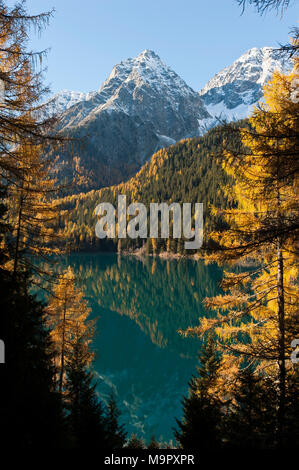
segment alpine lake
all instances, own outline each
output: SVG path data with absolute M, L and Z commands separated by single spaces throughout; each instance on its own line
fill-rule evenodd
M 142 258 L 136 256 L 100 253 L 80 253 L 61 258 L 56 263 L 59 270 L 69 265 L 75 273 L 79 287 L 83 288 L 91 310 L 90 318 L 96 318 L 96 332 L 93 342 L 93 349 L 95 353 L 94 369 L 98 394 L 103 401 L 107 402 L 112 391 L 121 412 L 120 421 L 125 424 L 129 435 L 134 432 L 148 442 L 153 435 L 157 439 L 166 442 L 174 440 L 173 429 L 176 425 L 175 418 L 182 418 L 182 397 L 187 394 L 189 381 L 196 372 L 201 341 L 194 337 L 184 337 L 179 331 L 198 324 L 198 318 L 212 314 L 204 310 L 202 300 L 208 296 L 213 296 L 220 292 L 219 283 L 222 277 L 222 268 L 214 264 L 207 264 L 203 261 L 183 258 L 177 259 L 164 259 L 150 256 Z

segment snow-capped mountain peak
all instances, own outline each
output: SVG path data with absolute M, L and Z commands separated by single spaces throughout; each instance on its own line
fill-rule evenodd
M 83 126 L 91 119 L 96 119 L 96 116 L 103 113 L 123 113 L 140 122 L 151 123 L 157 135 L 163 135 L 176 140 L 197 131 L 198 120 L 209 116 L 202 104 L 199 94 L 186 84 L 171 68 L 164 64 L 158 55 L 147 48 L 136 57 L 127 59 L 114 66 L 109 76 L 97 92 L 84 102 L 76 104 L 76 109 L 69 110 L 68 115 L 63 116 L 62 125 L 72 126 Z
M 191 107 L 191 100 L 199 110 L 197 114 L 200 116 L 207 115 L 202 108 L 201 102 L 197 92 L 193 90 L 169 67 L 163 63 L 159 56 L 152 50 L 146 49 L 133 59 L 129 58 L 114 67 L 108 78 L 103 84 L 99 90 L 99 95 L 105 98 L 96 112 L 115 109 L 131 114 L 146 113 L 149 106 L 153 107 L 155 95 L 157 99 L 157 105 L 161 107 L 161 99 L 171 106 L 173 111 L 179 112 L 184 100 L 188 100 Z M 151 103 L 147 100 L 149 93 L 152 96 Z
M 269 47 L 253 48 L 245 53 L 231 65 L 218 72 L 205 86 L 200 92 L 203 101 L 209 113 L 214 119 L 205 122 L 209 126 L 213 125 L 217 117 L 225 118 L 229 120 L 239 119 L 248 117 L 253 107 L 263 96 L 263 87 L 270 78 L 275 70 L 282 72 L 290 71 L 290 62 L 288 58 L 282 56 L 281 52 L 276 49 Z
M 222 87 L 228 84 L 238 81 L 248 81 L 263 85 L 268 81 L 275 70 L 283 71 L 289 66 L 288 61 L 282 57 L 281 53 L 275 49 L 270 47 L 264 47 L 262 48 L 252 48 L 245 53 L 231 65 L 225 68 L 215 75 L 205 86 L 200 92 L 201 96 L 205 94 L 212 88 Z

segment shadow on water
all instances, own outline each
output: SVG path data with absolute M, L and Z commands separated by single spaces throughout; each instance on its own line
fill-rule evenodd
M 194 338 L 183 338 L 177 331 L 198 323 L 198 318 L 206 314 L 201 303 L 203 297 L 219 294 L 218 284 L 223 271 L 216 265 L 205 265 L 203 261 L 183 260 L 163 260 L 151 257 L 140 259 L 135 257 L 110 254 L 83 254 L 72 255 L 60 260 L 60 267 L 71 266 L 85 292 L 91 308 L 93 317 L 98 317 L 97 334 L 94 341 L 96 353 L 95 370 L 99 380 L 98 392 L 105 401 L 112 389 L 115 393 L 122 412 L 122 417 L 130 433 L 135 432 L 147 439 L 153 434 L 158 438 L 168 440 L 173 437 L 172 429 L 175 424 L 174 417 L 181 417 L 181 398 L 187 391 L 187 384 L 195 369 L 200 341 Z

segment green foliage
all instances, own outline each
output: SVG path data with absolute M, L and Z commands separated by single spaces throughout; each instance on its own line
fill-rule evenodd
M 105 432 L 106 446 L 104 446 L 108 449 L 118 449 L 123 448 L 126 441 L 126 437 L 127 433 L 125 431 L 124 425 L 119 425 L 119 419 L 120 413 L 117 407 L 117 405 L 113 394 L 111 394 L 107 407 L 105 419 Z
M 213 397 L 210 388 L 213 387 L 219 367 L 219 361 L 214 343 L 210 339 L 204 347 L 200 355 L 200 367 L 198 367 L 198 376 L 192 378 L 189 384 L 189 396 L 183 398 L 183 409 L 184 415 L 182 421 L 177 420 L 178 429 L 175 430 L 175 437 L 181 448 L 188 449 L 193 449 L 199 451 L 215 450 L 220 448 L 221 441 L 220 436 L 220 426 L 222 421 L 221 408 L 221 404 L 217 397 Z
M 252 368 L 248 367 L 243 369 L 240 373 L 238 382 L 234 386 L 229 412 L 226 417 L 225 430 L 226 441 L 228 447 L 234 447 L 252 449 L 272 448 L 275 444 L 275 440 L 273 439 L 275 427 L 275 411 L 274 407 L 276 399 L 273 385 L 270 380 L 254 374 Z
M 95 389 L 96 385 L 93 380 L 93 375 L 86 365 L 86 349 L 79 339 L 73 349 L 73 355 L 71 360 L 67 366 L 67 377 L 65 403 L 69 413 L 67 419 L 71 435 L 72 447 L 87 448 L 104 447 L 105 436 L 104 419 L 104 412 L 102 404 L 97 397 Z
M 183 399 L 183 417 L 181 421 L 176 420 L 178 427 L 175 431 L 175 437 L 180 447 L 204 452 L 217 449 L 272 450 L 279 448 L 281 443 L 277 438 L 277 412 L 279 404 L 279 396 L 276 377 L 258 373 L 256 369 L 245 360 L 230 387 L 222 387 L 223 383 L 219 378 L 223 372 L 222 359 L 216 350 L 215 343 L 209 339 L 202 350 L 200 357 L 200 365 L 197 369 L 197 376 L 192 378 L 189 385 L 189 395 Z M 287 376 L 285 425 L 283 439 L 283 449 L 294 449 L 298 446 L 299 438 L 299 428 L 296 419 L 298 413 L 299 373 L 295 370 Z

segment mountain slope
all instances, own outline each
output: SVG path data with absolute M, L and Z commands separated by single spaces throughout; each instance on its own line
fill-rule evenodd
M 211 127 L 218 121 L 215 118 L 219 117 L 223 119 L 225 118 L 229 121 L 248 117 L 253 107 L 263 97 L 263 87 L 270 78 L 275 70 L 282 72 L 287 72 L 290 68 L 290 63 L 289 59 L 283 56 L 280 51 L 269 47 L 262 48 L 252 48 L 244 54 L 230 66 L 222 70 L 211 79 L 199 93 L 212 119 L 205 120 L 205 124 Z
M 148 207 L 151 202 L 180 202 L 202 202 L 204 206 L 204 218 L 205 222 L 204 235 L 204 243 L 210 243 L 207 235 L 210 229 L 215 226 L 216 219 L 211 214 L 210 205 L 221 207 L 228 205 L 228 197 L 221 188 L 231 181 L 222 168 L 220 152 L 224 135 L 219 127 L 211 130 L 202 137 L 186 139 L 156 153 L 145 163 L 137 174 L 125 183 L 79 195 L 68 197 L 61 201 L 65 212 L 64 216 L 61 220 L 61 229 L 72 250 L 91 250 L 116 251 L 118 243 L 118 239 L 97 239 L 95 235 L 95 227 L 97 220 L 94 211 L 99 202 L 110 202 L 116 208 L 118 195 L 124 193 L 127 197 L 127 204 L 139 201 Z M 173 239 L 169 242 L 165 239 L 161 239 L 153 244 L 150 239 L 144 240 L 127 238 L 121 242 L 121 249 L 129 250 L 141 247 L 148 252 L 159 251 L 184 252 L 183 239 Z M 239 137 L 237 132 L 226 135 L 226 141 L 230 140 L 230 146 L 239 145 Z

